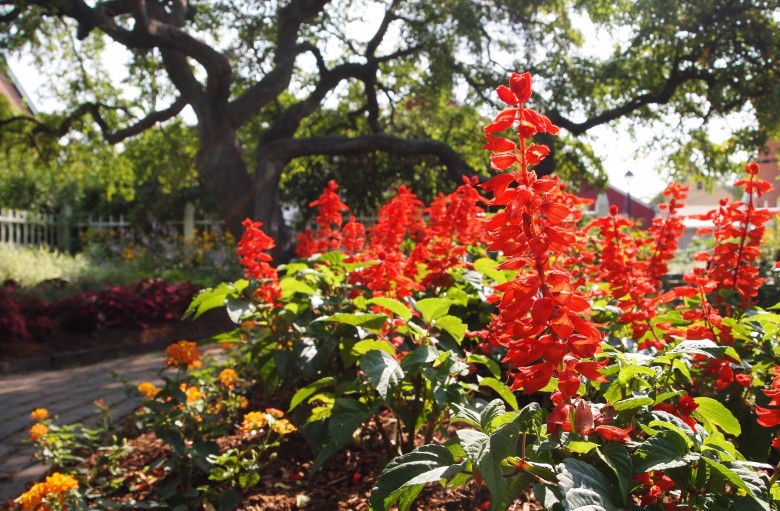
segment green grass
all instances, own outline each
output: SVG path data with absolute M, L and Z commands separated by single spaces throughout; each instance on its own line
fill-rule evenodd
M 44 246 L 32 247 L 24 247 L 3 243 L 0 246 L 0 282 L 11 278 L 24 288 L 34 287 L 46 281 L 55 280 L 75 281 L 82 277 L 88 272 L 89 262 L 81 255 L 72 255 L 57 251 L 53 251 Z

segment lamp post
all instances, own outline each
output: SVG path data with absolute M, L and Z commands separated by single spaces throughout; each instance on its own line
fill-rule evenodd
M 626 213 L 629 218 L 632 216 L 631 207 L 631 196 L 630 187 L 634 177 L 633 171 L 629 170 L 623 175 L 627 185 L 626 204 Z

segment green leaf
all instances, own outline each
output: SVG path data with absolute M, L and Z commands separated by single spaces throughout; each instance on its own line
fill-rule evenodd
M 599 446 L 598 444 L 593 442 L 587 441 L 579 441 L 576 440 L 566 443 L 566 449 L 572 453 L 581 454 L 586 454 Z
M 727 356 L 738 362 L 741 360 L 734 348 L 727 346 L 721 346 L 710 340 L 706 339 L 700 340 L 685 340 L 679 343 L 676 347 L 668 352 L 671 353 L 700 354 L 715 358 Z
M 500 367 L 497 362 L 483 354 L 470 354 L 465 360 L 466 363 L 473 364 L 481 364 L 486 366 L 492 375 L 493 377 L 497 378 L 501 377 L 501 371 Z
M 450 315 L 445 315 L 435 320 L 434 326 L 450 334 L 459 345 L 463 339 L 468 326 L 458 317 Z
M 426 298 L 416 302 L 415 306 L 422 315 L 423 319 L 426 324 L 430 324 L 435 320 L 447 314 L 449 308 L 452 303 L 450 300 L 442 298 Z
M 358 401 L 344 398 L 337 398 L 328 422 L 328 439 L 325 443 L 323 448 L 317 455 L 312 465 L 310 477 L 314 475 L 328 458 L 340 450 L 350 442 L 356 430 L 371 418 L 378 408 L 378 403 L 370 407 Z
M 320 391 L 321 389 L 335 385 L 336 381 L 335 377 L 325 377 L 299 389 L 293 396 L 290 403 L 288 411 L 291 411 L 301 403 L 311 396 Z
M 226 283 L 222 283 L 215 287 L 202 290 L 196 294 L 183 316 L 183 319 L 190 317 L 194 320 L 209 310 L 224 306 L 228 296 L 236 298 L 240 295 L 240 289 L 245 288 L 249 281 L 244 280 L 240 280 L 234 284 Z
M 511 391 L 508 386 L 496 378 L 490 377 L 484 377 L 479 382 L 479 387 L 487 387 L 493 390 L 514 410 L 518 410 L 518 405 L 516 397 Z
M 565 497 L 563 504 L 566 511 L 593 511 L 602 510 L 609 511 L 616 510 L 617 506 L 611 501 L 612 485 L 608 478 L 592 466 L 572 458 L 568 458 L 557 467 L 559 473 L 557 477 L 560 491 Z
M 298 293 L 309 295 L 313 295 L 317 293 L 317 290 L 313 288 L 304 282 L 291 277 L 280 279 L 280 282 L 279 282 L 283 298 L 290 298 L 293 294 Z
M 371 351 L 376 351 L 376 350 L 385 352 L 392 356 L 396 354 L 396 349 L 390 344 L 387 341 L 375 339 L 366 339 L 358 342 L 353 345 L 349 352 L 353 356 L 361 356 Z
M 480 413 L 480 426 L 482 430 L 489 433 L 492 429 L 491 425 L 494 419 L 505 414 L 506 412 L 504 404 L 500 399 L 494 399 L 487 404 Z
M 409 321 L 413 314 L 405 304 L 395 299 L 384 297 L 376 297 L 378 298 L 373 298 L 367 301 L 367 304 L 374 304 L 389 310 L 394 313 L 405 321 Z
M 498 284 L 504 283 L 509 280 L 508 276 L 503 271 L 496 269 L 498 263 L 494 260 L 487 258 L 481 258 L 474 261 L 473 265 L 475 270 L 493 280 Z
M 720 429 L 725 433 L 737 436 L 741 435 L 741 427 L 738 420 L 734 416 L 723 404 L 713 398 L 705 397 L 697 397 L 693 399 L 699 406 L 693 411 L 692 415 L 696 418 L 703 422 L 709 431 L 714 432 L 716 427 Z
M 631 365 L 620 369 L 617 380 L 617 383 L 622 386 L 628 385 L 632 379 L 639 379 L 645 381 L 638 376 L 645 375 L 654 378 L 656 374 L 652 368 L 635 365 Z
M 631 485 L 631 477 L 633 473 L 633 465 L 631 456 L 626 447 L 622 444 L 612 442 L 598 447 L 597 454 L 613 472 L 618 482 L 618 486 L 619 490 L 617 494 L 621 499 L 621 503 L 623 506 L 627 505 L 628 496 Z
M 506 482 L 503 478 L 499 460 L 496 462 L 490 452 L 490 437 L 484 433 L 473 430 L 463 429 L 456 432 L 459 441 L 471 462 L 474 468 L 481 476 L 492 495 L 500 495 L 506 487 Z
M 419 366 L 433 363 L 440 355 L 439 351 L 432 345 L 425 344 L 417 347 L 410 353 L 405 356 L 401 362 L 402 369 L 406 372 L 414 372 Z
M 671 468 L 687 466 L 694 459 L 699 456 L 692 456 L 688 451 L 688 446 L 686 442 L 676 431 L 666 430 L 648 438 L 636 449 L 634 460 L 634 473 L 638 474 L 648 472 L 652 470 L 665 470 Z
M 654 399 L 647 397 L 639 396 L 637 397 L 633 397 L 621 400 L 613 404 L 616 411 L 620 411 L 633 410 L 645 406 L 654 405 Z
M 440 445 L 424 445 L 407 454 L 397 457 L 390 461 L 380 475 L 372 492 L 369 500 L 372 511 L 384 511 L 390 508 L 402 495 L 407 488 L 411 488 L 419 494 L 419 489 L 415 490 L 414 487 L 454 476 L 464 469 L 464 464 L 456 464 L 455 459 L 447 447 Z
M 385 401 L 388 401 L 390 393 L 404 379 L 404 372 L 397 360 L 385 352 L 376 350 L 367 353 L 360 358 L 360 366 L 365 371 L 368 378 Z
M 701 458 L 704 462 L 727 480 L 731 484 L 746 492 L 752 498 L 757 499 L 757 497 L 752 490 L 743 479 L 741 474 L 739 474 L 731 469 L 736 465 L 730 464 L 722 464 L 705 456 Z M 748 474 L 744 475 L 750 475 L 750 471 L 738 465 L 735 466 Z M 760 479 L 755 478 L 760 483 Z
M 339 323 L 354 326 L 358 326 L 370 329 L 379 330 L 388 321 L 388 317 L 383 314 L 360 314 L 338 313 L 331 316 L 319 319 L 319 320 Z

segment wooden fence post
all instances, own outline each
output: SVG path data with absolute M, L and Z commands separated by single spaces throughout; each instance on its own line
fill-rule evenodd
M 191 202 L 187 202 L 184 208 L 183 227 L 183 239 L 186 244 L 190 244 L 193 240 L 194 236 L 195 222 L 195 205 Z

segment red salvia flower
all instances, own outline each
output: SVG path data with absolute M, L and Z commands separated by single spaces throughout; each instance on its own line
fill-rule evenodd
M 271 255 L 264 252 L 275 247 L 275 242 L 261 230 L 262 222 L 255 222 L 247 218 L 241 223 L 246 229 L 237 246 L 239 261 L 245 268 L 245 274 L 247 278 L 251 277 L 259 281 L 260 285 L 257 291 L 258 298 L 264 303 L 276 305 L 281 295 L 281 291 L 278 281 L 278 273 L 269 263 L 272 259 Z
M 558 129 L 544 116 L 524 107 L 531 93 L 531 76 L 512 74 L 509 86 L 498 87 L 499 97 L 513 108 L 504 109 L 486 128 L 486 149 L 490 150 L 492 167 L 502 170 L 511 168 L 509 172 L 497 175 L 481 186 L 494 196 L 487 204 L 504 207 L 486 220 L 484 230 L 488 250 L 503 252 L 506 259 L 498 268 L 519 270 L 515 279 L 498 286 L 499 313 L 491 328 L 494 342 L 507 348 L 505 362 L 509 363 L 513 390 L 537 391 L 548 385 L 553 376 L 558 379 L 557 391 L 552 396 L 555 406 L 547 421 L 549 431 L 570 430 L 569 410 L 583 380 L 605 381 L 599 371 L 608 361 L 585 361 L 601 352 L 602 335 L 595 324 L 587 318 L 592 314 L 588 300 L 576 292 L 571 273 L 554 266 L 553 260 L 569 251 L 577 242 L 575 222 L 579 217 L 570 198 L 556 177 L 538 177 L 529 167 L 548 155 L 547 149 L 535 144 L 527 144 L 525 139 L 537 133 L 557 133 Z M 516 126 L 519 144 L 492 134 Z M 604 434 L 623 438 L 619 432 L 606 428 Z

